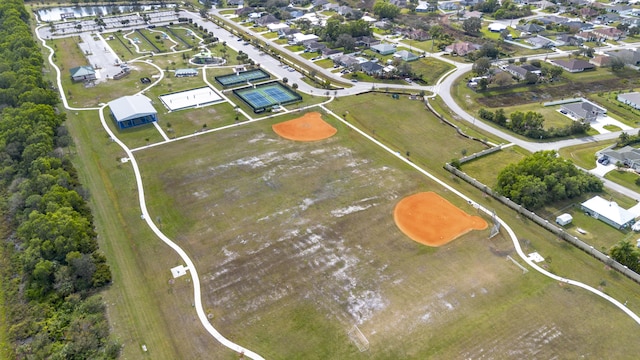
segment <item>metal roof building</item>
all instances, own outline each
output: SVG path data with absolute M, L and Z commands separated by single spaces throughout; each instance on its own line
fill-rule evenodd
M 112 101 L 108 103 L 112 115 L 119 129 L 124 129 L 153 122 L 157 121 L 157 112 L 153 106 L 150 99 L 143 95 L 136 95 L 132 96 L 125 96 Z
M 599 196 L 594 196 L 594 197 L 582 203 L 581 207 L 587 214 L 608 224 L 618 229 L 621 229 L 632 225 L 635 220 L 635 215 L 631 212 L 621 207 L 614 201 L 608 201 Z

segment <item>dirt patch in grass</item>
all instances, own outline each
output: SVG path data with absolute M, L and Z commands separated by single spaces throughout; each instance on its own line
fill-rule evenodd
M 299 118 L 279 123 L 272 126 L 272 128 L 276 134 L 286 139 L 298 141 L 316 141 L 326 139 L 336 134 L 338 130 L 321 119 L 321 113 L 315 112 L 310 112 Z
M 394 212 L 394 219 L 399 229 L 413 240 L 428 246 L 438 247 L 450 242 L 472 230 L 483 230 L 488 226 L 485 220 L 477 216 L 469 215 L 434 192 L 425 192 L 412 195 L 401 200 L 396 206 Z

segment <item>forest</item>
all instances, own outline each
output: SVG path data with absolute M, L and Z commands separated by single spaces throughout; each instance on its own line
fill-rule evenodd
M 56 108 L 59 98 L 51 83 L 43 78 L 43 60 L 40 49 L 33 37 L 29 25 L 31 20 L 22 0 L 2 0 L 0 4 L 0 204 L 2 215 L 0 226 L 2 237 L 0 276 L 3 322 L 0 331 L 4 332 L 0 338 L 10 343 L 7 355 L 13 358 L 46 359 L 114 359 L 119 355 L 120 345 L 112 340 L 100 291 L 111 283 L 111 272 L 103 254 L 99 251 L 91 212 L 87 202 L 88 193 L 79 182 L 77 173 L 65 150 L 72 143 L 65 127 L 65 115 Z

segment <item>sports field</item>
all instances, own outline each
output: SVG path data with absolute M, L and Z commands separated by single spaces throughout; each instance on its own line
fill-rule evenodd
M 281 84 L 278 82 L 272 82 L 267 84 L 263 84 L 253 87 L 249 87 L 233 90 L 233 93 L 250 106 L 251 106 L 255 113 L 263 111 L 268 107 L 275 105 L 283 105 L 302 100 L 302 97 L 294 91 Z
M 502 358 L 506 355 L 519 358 L 575 358 L 583 355 L 603 359 L 613 354 L 638 352 L 640 345 L 634 341 L 637 325 L 612 306 L 585 292 L 564 286 L 530 271 L 526 274 L 504 257 L 513 253 L 512 244 L 501 235 L 488 241 L 488 230 L 470 232 L 441 247 L 431 248 L 410 240 L 394 225 L 393 208 L 405 197 L 423 191 L 435 191 L 467 214 L 479 215 L 472 206 L 448 194 L 444 189 L 422 177 L 389 154 L 383 152 L 334 119 L 324 116 L 324 120 L 338 130 L 335 136 L 316 142 L 297 142 L 281 138 L 273 130 L 272 125 L 303 115 L 295 114 L 137 152 L 147 192 L 154 195 L 149 208 L 154 217 L 162 218 L 163 230 L 190 254 L 200 272 L 205 306 L 213 314 L 212 323 L 227 337 L 271 359 L 304 359 Z M 356 324 L 370 345 L 362 354 L 348 334 Z M 617 336 L 600 337 L 592 342 L 593 334 L 614 331 Z
M 241 84 L 254 81 L 258 81 L 268 79 L 270 78 L 270 75 L 262 69 L 251 69 L 253 70 L 241 71 L 233 74 L 218 76 L 214 77 L 216 81 L 225 87 Z

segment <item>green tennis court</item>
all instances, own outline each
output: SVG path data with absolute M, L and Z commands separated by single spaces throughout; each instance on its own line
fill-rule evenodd
M 262 69 L 253 69 L 251 70 L 243 71 L 236 73 L 227 75 L 215 76 L 216 81 L 222 85 L 222 86 L 227 87 L 239 84 L 255 81 L 265 80 L 270 78 L 270 75 Z

